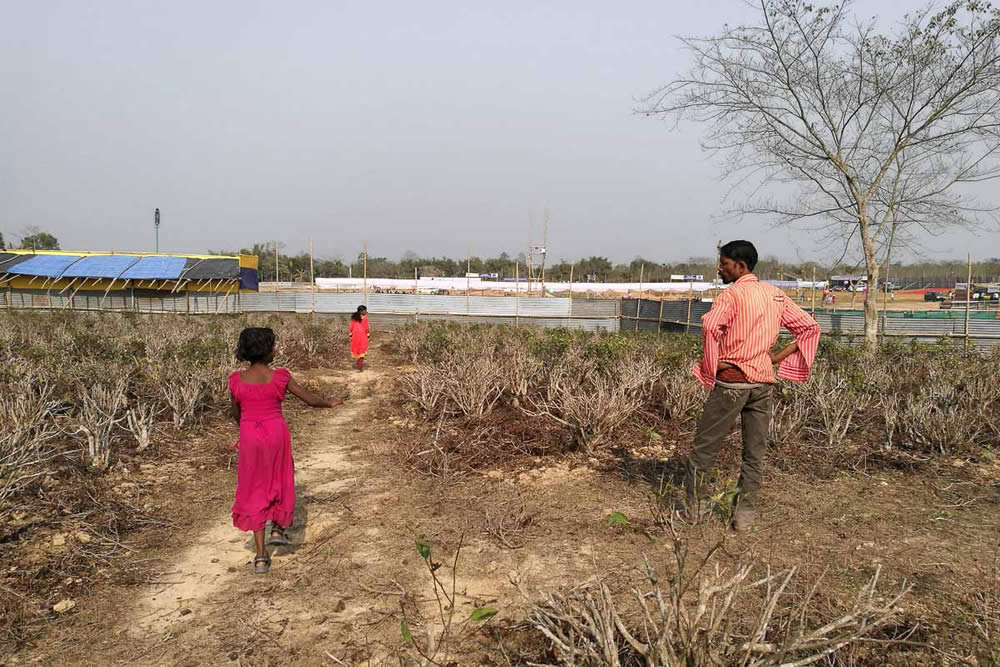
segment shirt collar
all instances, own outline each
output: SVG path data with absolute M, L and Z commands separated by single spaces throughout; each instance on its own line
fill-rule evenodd
M 734 284 L 745 282 L 759 282 L 758 277 L 752 273 L 748 273 L 736 280 Z

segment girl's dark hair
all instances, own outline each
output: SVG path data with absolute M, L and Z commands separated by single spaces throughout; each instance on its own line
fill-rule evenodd
M 251 363 L 255 363 L 266 360 L 273 350 L 275 345 L 275 335 L 272 329 L 263 327 L 250 327 L 244 329 L 240 335 L 235 355 L 237 360 Z
M 357 310 L 351 314 L 351 319 L 358 322 L 362 321 L 362 314 L 367 312 L 366 306 L 362 305 L 357 307 Z

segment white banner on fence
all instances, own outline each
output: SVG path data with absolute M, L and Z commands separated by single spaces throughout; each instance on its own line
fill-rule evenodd
M 485 280 L 478 278 L 452 277 L 448 278 L 422 278 L 418 280 L 369 278 L 366 283 L 369 290 L 388 290 L 413 293 L 415 285 L 419 293 L 434 293 L 440 290 L 451 291 L 499 291 L 513 294 L 542 291 L 541 281 Z M 577 282 L 573 283 L 546 281 L 543 288 L 549 293 L 571 292 L 576 293 L 591 293 L 614 292 L 622 294 L 636 293 L 684 293 L 690 291 L 700 293 L 725 287 L 721 282 L 697 281 L 693 282 L 643 283 L 634 282 L 622 283 Z M 315 283 L 319 289 L 362 290 L 366 284 L 363 278 L 318 278 Z M 827 283 L 823 281 L 784 281 L 780 287 L 798 289 L 825 288 Z M 269 288 L 270 283 L 261 283 L 264 289 Z

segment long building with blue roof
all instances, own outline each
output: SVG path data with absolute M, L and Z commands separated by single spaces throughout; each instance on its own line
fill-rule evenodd
M 74 308 L 74 298 L 89 299 L 99 294 L 102 306 L 109 298 L 114 303 L 139 304 L 142 299 L 185 298 L 190 294 L 205 295 L 232 295 L 258 291 L 258 258 L 254 255 L 203 255 L 14 250 L 0 251 L 0 289 L 4 290 L 8 307 L 19 295 L 23 301 L 26 296 L 44 294 L 50 305 L 57 300 L 60 306 Z

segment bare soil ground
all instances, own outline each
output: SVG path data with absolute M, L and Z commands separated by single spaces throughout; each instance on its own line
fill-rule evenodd
M 657 569 L 670 570 L 671 540 L 653 523 L 652 494 L 662 481 L 676 478 L 689 442 L 635 439 L 600 457 L 524 457 L 504 466 L 473 473 L 416 474 L 394 454 L 397 442 L 434 439 L 434 426 L 410 421 L 392 398 L 392 379 L 401 369 L 375 351 L 371 369 L 360 375 L 346 368 L 310 370 L 300 375 L 328 394 L 348 390 L 351 398 L 340 410 L 290 410 L 298 500 L 292 547 L 277 549 L 270 574 L 254 575 L 250 537 L 232 528 L 228 512 L 236 477 L 227 452 L 236 428 L 219 428 L 190 443 L 190 454 L 122 476 L 118 492 L 170 521 L 129 535 L 128 578 L 109 576 L 71 590 L 75 608 L 52 616 L 40 633 L 0 660 L 0 664 L 203 665 L 341 665 L 399 663 L 403 617 L 419 642 L 439 628 L 431 581 L 414 541 L 427 538 L 449 588 L 454 573 L 456 600 L 453 664 L 522 664 L 549 660 L 546 642 L 525 623 L 529 606 L 512 581 L 533 592 L 573 586 L 601 577 L 618 591 L 640 579 L 644 555 Z M 898 629 L 910 641 L 873 660 L 865 646 L 849 655 L 857 664 L 944 664 L 946 652 L 957 652 L 976 665 L 970 646 L 976 641 L 977 596 L 995 591 L 1000 471 L 996 463 L 977 466 L 958 461 L 918 471 L 886 469 L 846 470 L 831 465 L 822 451 L 811 469 L 787 469 L 776 449 L 766 470 L 763 514 L 752 533 L 736 536 L 717 519 L 686 531 L 690 552 L 701 555 L 720 542 L 722 565 L 750 559 L 770 567 L 800 566 L 799 588 L 824 575 L 818 612 L 842 608 L 879 564 L 887 592 L 907 581 L 914 584 Z M 474 608 L 489 604 L 500 612 L 483 626 L 461 623 Z M 723 473 L 735 478 L 739 448 L 734 441 L 721 462 Z M 36 544 L 17 557 L 31 558 L 30 549 L 74 549 L 73 536 L 67 542 Z M 625 514 L 638 529 L 614 527 L 605 520 L 613 511 Z

